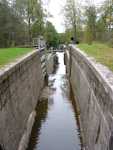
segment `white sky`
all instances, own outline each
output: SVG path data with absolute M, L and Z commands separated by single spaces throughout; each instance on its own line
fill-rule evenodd
M 49 18 L 48 20 L 53 23 L 53 24 L 59 33 L 66 31 L 65 30 L 65 28 L 63 24 L 64 23 L 63 20 L 63 16 L 62 9 L 65 4 L 66 0 L 49 0 L 49 5 L 47 7 L 49 8 L 47 8 L 51 15 L 52 13 L 53 17 Z M 105 0 L 91 0 L 97 5 L 103 4 L 101 3 Z M 79 3 L 82 5 L 84 5 L 84 2 L 88 0 L 79 0 Z

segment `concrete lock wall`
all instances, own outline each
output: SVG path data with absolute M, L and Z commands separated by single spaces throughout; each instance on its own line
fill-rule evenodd
M 44 79 L 41 66 L 41 60 L 38 51 L 33 51 L 26 56 L 20 59 L 19 59 L 15 62 L 0 70 L 0 148 L 4 150 L 24 150 L 26 147 L 31 129 L 34 121 L 35 115 L 35 111 L 34 111 L 42 88 L 44 83 Z
M 47 73 L 49 76 L 52 72 L 53 74 L 53 72 L 55 68 L 54 69 L 55 61 L 54 59 L 56 54 L 48 54 L 47 61 Z
M 79 107 L 80 111 L 80 117 L 81 131 L 83 135 L 83 143 L 85 150 L 113 150 L 113 73 L 106 67 L 98 63 L 93 59 L 89 57 L 74 46 L 71 46 L 71 50 L 69 49 L 66 51 L 65 56 L 68 76 L 69 76 L 73 91 Z M 71 53 L 71 58 L 70 56 Z

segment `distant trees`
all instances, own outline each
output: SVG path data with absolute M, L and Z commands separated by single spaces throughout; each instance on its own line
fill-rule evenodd
M 59 43 L 59 36 L 55 28 L 51 22 L 47 21 L 45 29 L 45 38 L 47 42 L 48 47 L 57 47 Z
M 108 43 L 113 46 L 113 1 L 111 0 L 106 0 L 103 4 L 103 5 L 100 9 L 99 11 L 98 9 L 98 14 L 99 16 L 97 20 L 97 39 Z
M 65 22 L 66 27 L 68 28 L 72 28 L 74 32 L 73 36 L 76 38 L 76 34 L 77 22 L 77 8 L 75 4 L 75 0 L 67 0 L 66 3 L 64 10 Z
M 81 13 L 80 6 L 78 2 L 78 0 L 66 0 L 66 3 L 63 8 L 64 19 L 65 29 L 65 35 L 61 35 L 59 36 L 63 37 L 64 40 L 66 44 L 70 43 L 71 36 L 72 37 L 74 37 L 75 42 L 80 38 L 81 34 L 80 35 L 81 31 Z
M 93 42 L 91 41 L 99 41 L 109 43 L 111 45 L 113 45 L 113 1 L 111 0 L 107 0 L 100 6 L 102 7 L 96 7 L 92 2 L 92 4 L 87 6 L 85 10 L 86 20 L 86 27 L 85 29 L 87 42 L 90 44 Z
M 80 5 L 77 0 L 66 0 L 66 5 L 64 7 L 64 18 L 66 30 L 66 34 L 70 36 L 68 37 L 73 36 L 75 39 L 76 41 L 81 35 L 80 36 L 81 31 L 81 27 L 82 23 L 81 24 L 82 20 L 81 13 Z M 67 37 L 67 42 L 69 42 L 69 40 Z
M 102 6 L 96 6 L 93 1 L 89 0 L 87 0 L 87 2 L 84 6 L 80 5 L 78 0 L 66 0 L 66 4 L 64 8 L 64 15 L 66 27 L 66 31 L 65 35 L 72 36 L 76 35 L 77 37 L 80 41 L 84 41 L 90 44 L 92 44 L 93 41 L 97 41 L 106 42 L 112 45 L 113 45 L 113 1 L 111 0 L 106 0 L 100 5 Z M 68 38 L 65 38 L 67 42 L 68 42 Z
M 14 11 L 11 10 L 13 9 L 9 6 L 7 1 L 4 1 L 0 2 L 0 47 L 6 47 L 10 45 L 12 45 L 12 46 L 16 44 L 20 44 L 18 43 L 23 40 L 21 40 L 22 36 L 24 41 L 25 34 L 25 31 L 26 23 L 21 21 L 22 20 L 18 17 L 20 16 L 15 15 Z
M 42 27 L 44 23 L 43 20 L 44 15 L 43 11 L 42 2 L 41 0 L 16 0 L 14 1 L 13 2 L 13 6 L 16 11 L 16 12 L 19 16 L 19 17 L 23 19 L 24 22 L 25 20 L 27 24 L 28 34 L 29 44 L 32 40 L 32 38 L 38 34 L 41 34 L 42 32 Z M 37 25 L 37 29 L 36 31 L 36 27 Z
M 96 22 L 97 16 L 96 9 L 94 5 L 89 5 L 91 6 L 86 7 L 85 13 L 86 17 L 86 30 L 85 28 L 86 32 L 85 30 L 86 34 L 85 33 L 86 36 L 86 42 L 89 42 L 87 43 L 92 44 L 92 42 L 96 40 Z
M 102 5 L 101 7 L 95 5 L 91 0 L 87 0 L 85 7 L 81 6 L 79 0 L 66 0 L 66 3 L 63 10 L 64 14 L 64 18 L 66 30 L 64 34 L 58 34 L 53 25 L 53 24 L 47 21 L 47 13 L 44 9 L 42 0 L 0 0 L 0 47 L 5 47 L 23 45 L 29 45 L 32 43 L 32 39 L 39 36 L 39 35 L 43 35 L 46 39 L 48 43 L 48 45 L 56 47 L 59 43 L 69 43 L 72 36 L 76 39 L 80 41 L 84 41 L 90 44 L 92 44 L 93 41 L 97 41 L 106 42 L 113 46 L 113 1 L 111 0 L 105 0 Z
M 74 36 L 73 33 L 72 29 L 67 29 L 66 28 L 65 33 L 60 33 L 59 36 L 59 43 L 62 44 L 69 44 L 70 42 L 71 37 Z
M 30 46 L 32 42 L 32 39 L 37 37 L 41 35 L 45 37 L 48 43 L 48 45 L 57 46 L 59 39 L 58 41 L 58 36 L 57 31 L 56 31 L 54 26 L 49 22 L 48 23 L 46 17 L 48 16 L 43 8 L 43 4 L 41 0 L 0 0 L 0 47 L 20 46 L 24 45 L 29 46 Z

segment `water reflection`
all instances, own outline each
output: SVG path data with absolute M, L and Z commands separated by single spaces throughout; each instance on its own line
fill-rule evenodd
M 30 140 L 27 150 L 35 150 L 36 148 L 37 143 L 38 145 L 39 137 L 40 133 L 41 135 L 41 130 L 40 130 L 43 123 L 46 121 L 48 108 L 48 101 L 47 100 L 45 101 L 40 101 L 38 104 L 37 108 L 36 112 L 37 110 L 37 115 L 36 116 L 34 125 L 32 131 Z
M 81 145 L 79 135 L 79 130 L 76 119 L 76 113 L 75 104 L 74 104 L 70 86 L 65 74 L 65 68 L 63 60 L 63 53 L 58 53 L 59 61 L 59 66 L 55 74 L 51 75 L 49 78 L 49 85 L 50 89 L 54 92 L 50 92 L 49 98 L 48 101 L 44 101 L 40 102 L 37 108 L 37 114 L 36 121 L 33 128 L 31 137 L 29 145 L 27 150 L 81 150 Z

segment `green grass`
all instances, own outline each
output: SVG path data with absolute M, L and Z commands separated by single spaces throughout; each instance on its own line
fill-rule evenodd
M 84 44 L 79 44 L 78 47 L 85 52 L 90 56 L 94 57 L 96 60 L 102 64 L 106 65 L 107 66 L 113 71 L 113 48 L 110 47 L 104 44 L 98 43 L 93 43 L 92 45 Z
M 17 58 L 23 55 L 24 55 L 32 50 L 32 48 L 0 48 L 0 67 L 8 63 L 13 61 Z

